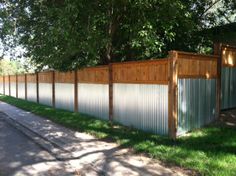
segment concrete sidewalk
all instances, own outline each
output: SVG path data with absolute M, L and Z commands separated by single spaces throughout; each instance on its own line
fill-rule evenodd
M 50 144 L 44 146 L 49 152 L 53 154 L 59 159 L 68 162 L 71 166 L 80 175 L 146 175 L 185 175 L 177 170 L 167 168 L 163 166 L 157 161 L 144 156 L 135 154 L 129 149 L 122 149 L 115 143 L 105 142 L 97 139 L 90 135 L 74 131 L 61 126 L 43 118 L 0 101 L 0 111 L 8 115 L 6 116 L 23 128 L 30 130 L 34 134 L 40 136 L 45 141 Z

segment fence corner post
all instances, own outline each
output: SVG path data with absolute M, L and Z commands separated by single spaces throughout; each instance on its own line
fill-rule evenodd
M 109 121 L 113 121 L 113 74 L 112 63 L 109 63 L 108 68 L 108 77 L 109 77 L 108 82 L 109 86 L 108 84 L 109 88 Z
M 221 106 L 221 75 L 222 59 L 223 59 L 222 56 L 222 44 L 220 43 L 218 43 L 214 45 L 214 54 L 217 55 L 218 55 L 217 64 L 217 72 L 216 89 L 216 119 L 219 119 L 220 118 Z
M 169 137 L 175 140 L 177 137 L 178 110 L 178 61 L 177 63 L 178 57 L 178 53 L 175 51 L 170 51 L 169 53 L 168 72 L 168 131 Z
M 78 112 L 78 79 L 77 70 L 75 70 L 74 73 L 74 111 L 77 112 Z

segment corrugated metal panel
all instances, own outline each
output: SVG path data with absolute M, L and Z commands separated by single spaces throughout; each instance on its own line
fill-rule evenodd
M 227 67 L 223 67 L 222 70 L 222 76 L 221 89 L 222 87 L 221 94 L 222 99 L 221 104 L 221 109 L 236 108 L 236 68 Z
M 5 82 L 5 95 L 9 95 L 9 83 L 7 82 Z
M 87 114 L 103 119 L 109 119 L 109 106 L 108 85 L 102 84 L 93 84 L 79 83 L 78 86 L 78 108 L 79 112 Z
M 216 80 L 214 79 L 208 79 L 210 80 L 202 79 L 179 79 L 178 82 L 178 135 L 180 135 L 193 129 L 202 127 L 203 126 L 211 122 L 215 119 L 216 96 Z
M 27 83 L 27 100 L 35 102 L 37 102 L 36 87 L 36 83 Z
M 3 82 L 1 82 L 0 85 L 0 94 L 3 94 Z
M 74 84 L 64 83 L 55 83 L 55 104 L 56 108 L 64 109 L 67 110 L 74 111 Z
M 52 84 L 48 83 L 39 83 L 39 103 L 42 104 L 50 106 L 52 106 Z
M 11 90 L 11 95 L 12 97 L 16 97 L 16 83 L 15 82 L 11 82 L 10 85 L 11 87 L 10 92 Z
M 168 134 L 168 85 L 156 85 L 134 84 L 113 84 L 113 93 L 114 99 L 113 104 L 114 116 L 114 120 L 124 125 L 134 127 L 146 131 L 164 135 Z
M 25 99 L 25 83 L 19 83 L 18 81 L 18 98 Z

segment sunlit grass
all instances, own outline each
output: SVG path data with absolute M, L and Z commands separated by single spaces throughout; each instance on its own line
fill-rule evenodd
M 50 107 L 5 96 L 0 96 L 0 100 L 34 113 L 45 117 L 55 122 L 76 130 L 91 134 L 99 138 L 112 140 L 125 147 L 131 147 L 137 152 L 142 152 L 147 154 L 151 157 L 161 160 L 167 163 L 195 170 L 204 175 L 220 175 L 218 176 L 236 175 L 236 129 L 224 126 L 217 125 L 213 125 L 193 132 L 187 136 L 179 138 L 178 140 L 174 141 L 165 137 L 160 136 L 125 127 L 121 125 L 108 122 L 108 121 L 99 120 L 83 114 L 50 108 Z

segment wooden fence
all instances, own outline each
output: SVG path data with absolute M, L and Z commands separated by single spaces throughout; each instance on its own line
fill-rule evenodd
M 106 120 L 114 121 L 143 130 L 164 135 L 168 135 L 174 138 L 193 129 L 198 128 L 211 122 L 219 116 L 221 95 L 221 62 L 223 66 L 236 66 L 236 59 L 232 61 L 228 55 L 233 56 L 236 54 L 227 49 L 223 54 L 213 55 L 206 55 L 175 51 L 171 51 L 168 58 L 144 61 L 140 61 L 116 63 L 104 66 L 85 68 L 80 70 L 67 72 L 50 71 L 31 74 L 4 76 L 0 76 L 0 90 L 2 94 L 13 96 L 58 108 L 84 113 Z

